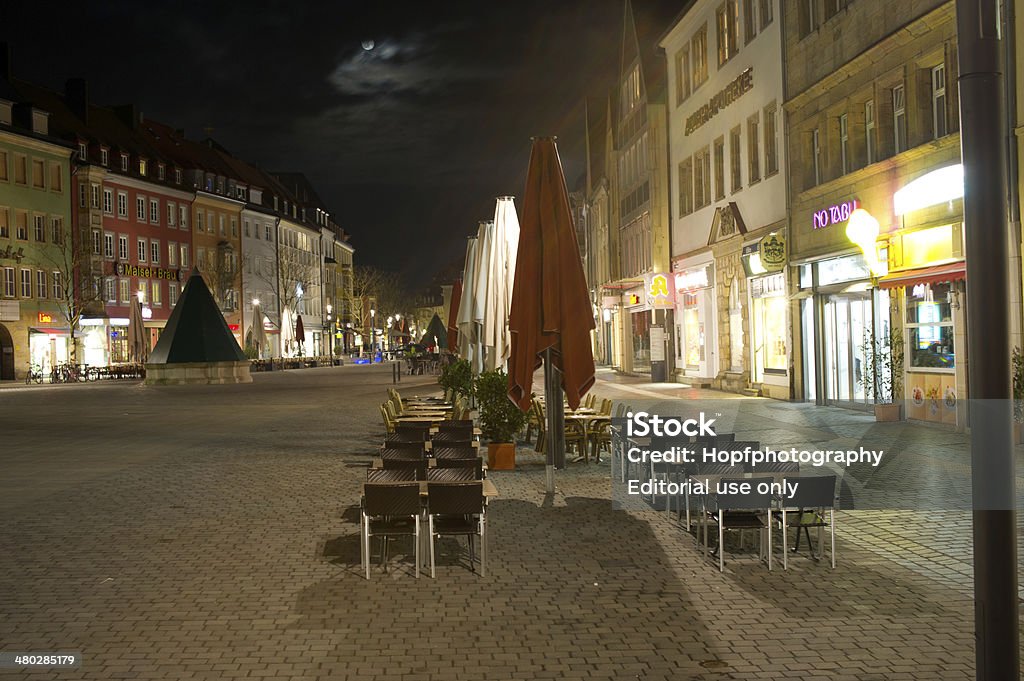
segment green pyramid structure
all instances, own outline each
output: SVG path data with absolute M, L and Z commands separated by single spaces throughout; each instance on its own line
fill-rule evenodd
M 197 269 L 193 268 L 186 285 L 155 348 L 150 354 L 148 364 L 161 364 L 231 362 L 246 361 L 246 356 L 235 339 L 205 282 Z

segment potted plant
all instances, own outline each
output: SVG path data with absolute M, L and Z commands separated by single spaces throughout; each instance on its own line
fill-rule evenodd
M 482 436 L 488 439 L 488 468 L 494 470 L 511 470 L 515 468 L 515 436 L 524 426 L 528 417 L 508 396 L 508 376 L 502 369 L 481 373 L 476 379 L 475 388 L 478 403 Z
M 877 338 L 867 331 L 861 348 L 864 358 L 864 367 L 858 380 L 864 387 L 866 392 L 874 398 L 874 410 L 876 421 L 885 422 L 901 421 L 903 417 L 903 390 L 904 348 L 902 336 L 898 329 L 892 329 L 888 335 Z
M 471 367 L 467 359 L 459 359 L 444 366 L 438 380 L 439 385 L 447 392 L 451 391 L 453 396 L 458 395 L 468 399 L 474 394 L 474 384 Z

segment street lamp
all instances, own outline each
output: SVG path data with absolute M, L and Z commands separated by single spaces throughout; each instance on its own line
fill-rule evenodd
M 333 351 L 334 345 L 333 338 L 334 334 L 332 316 L 332 305 L 327 303 L 326 310 L 327 314 L 325 324 L 325 334 L 329 347 L 329 354 L 331 361 L 331 366 L 333 366 Z
M 371 322 L 371 329 L 370 327 L 371 335 L 371 350 L 370 348 L 371 362 L 372 362 L 376 347 L 375 311 L 372 307 L 370 310 Z

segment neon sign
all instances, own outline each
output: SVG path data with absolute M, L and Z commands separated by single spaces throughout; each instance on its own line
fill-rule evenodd
M 813 230 L 821 229 L 837 223 L 849 220 L 850 216 L 860 205 L 858 200 L 854 199 L 843 203 L 834 205 L 824 209 L 814 212 L 813 217 Z

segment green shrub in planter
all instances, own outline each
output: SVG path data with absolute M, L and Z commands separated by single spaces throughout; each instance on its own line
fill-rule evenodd
M 477 378 L 475 386 L 480 418 L 482 435 L 493 443 L 511 443 L 515 441 L 515 436 L 524 426 L 528 418 L 508 396 L 508 375 L 501 369 L 480 374 Z
M 442 371 L 438 379 L 439 385 L 446 391 L 454 391 L 454 393 L 463 397 L 468 398 L 473 395 L 474 388 L 474 384 L 471 367 L 467 359 L 459 359 L 443 367 Z

